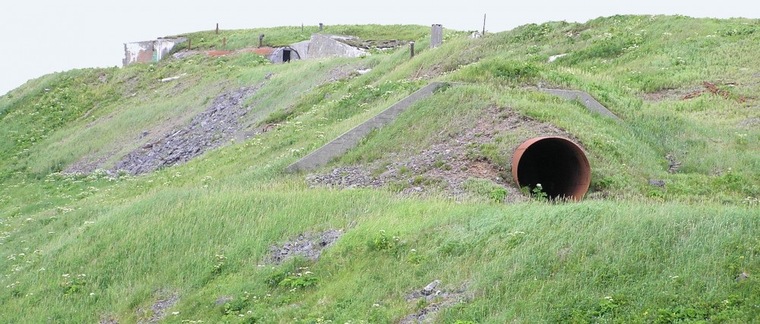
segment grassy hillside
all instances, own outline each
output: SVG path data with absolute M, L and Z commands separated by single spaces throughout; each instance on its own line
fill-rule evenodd
M 760 89 L 760 21 L 754 20 L 717 20 L 670 16 L 614 16 L 577 24 L 557 22 L 522 27 L 472 40 L 466 32 L 447 31 L 443 47 L 428 50 L 427 26 L 328 26 L 327 32 L 376 39 L 416 40 L 419 53 L 411 60 L 407 48 L 374 52 L 366 58 L 305 61 L 274 65 L 251 53 L 210 59 L 199 55 L 118 69 L 85 69 L 54 74 L 34 80 L 0 98 L 0 282 L 0 320 L 9 323 L 50 322 L 376 323 L 427 320 L 445 323 L 562 322 L 756 322 L 760 305 L 760 113 L 757 94 Z M 576 203 L 548 202 L 521 194 L 509 176 L 511 153 L 524 139 L 548 134 L 568 135 L 584 147 L 592 167 L 592 185 L 586 200 Z M 138 176 L 113 169 L 126 154 L 153 144 L 184 127 L 222 95 L 255 85 L 257 91 L 243 101 L 250 111 L 239 119 L 240 136 L 183 164 Z M 359 146 L 313 174 L 284 174 L 286 166 L 431 81 L 447 81 L 453 85 L 415 104 L 392 124 L 370 134 Z M 190 33 L 199 48 L 218 48 L 227 37 L 227 50 L 255 46 L 262 32 L 273 46 L 305 39 L 317 27 L 287 27 L 262 30 Z M 591 113 L 578 102 L 566 101 L 539 91 L 535 87 L 581 89 L 593 95 L 620 118 L 620 122 Z M 332 186 L 316 181 L 323 174 L 344 181 L 354 173 L 385 179 L 381 186 Z M 313 254 L 287 257 L 294 251 L 322 252 L 317 259 Z

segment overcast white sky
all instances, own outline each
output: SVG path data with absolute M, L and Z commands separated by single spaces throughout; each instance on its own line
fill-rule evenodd
M 734 17 L 760 18 L 760 3 L 753 0 L 641 0 L 631 1 L 609 0 L 529 0 L 517 1 L 383 0 L 379 1 L 317 0 L 308 1 L 214 0 L 201 1 L 183 0 L 138 0 L 115 2 L 107 0 L 21 0 L 3 2 L 0 6 L 0 96 L 29 80 L 49 73 L 84 67 L 120 66 L 125 42 L 148 40 L 162 36 L 213 29 L 217 22 L 222 29 L 233 29 L 290 25 L 343 24 L 410 24 L 429 25 L 437 22 L 448 28 L 464 30 L 478 30 L 482 28 L 483 13 L 488 15 L 487 30 L 494 32 L 508 30 L 527 23 L 540 23 L 550 21 L 584 22 L 597 17 L 619 14 L 679 14 L 688 16 L 725 18 Z

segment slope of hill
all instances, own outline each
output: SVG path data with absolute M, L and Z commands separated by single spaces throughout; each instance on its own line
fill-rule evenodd
M 252 53 L 220 57 L 191 56 L 119 69 L 87 69 L 58 73 L 34 80 L 0 98 L 0 281 L 0 319 L 9 323 L 44 322 L 206 322 L 355 323 L 436 321 L 449 323 L 554 322 L 603 322 L 758 321 L 760 302 L 760 202 L 760 70 L 760 23 L 756 20 L 717 20 L 670 16 L 614 16 L 577 24 L 558 22 L 530 25 L 472 40 L 467 32 L 447 31 L 444 46 L 429 50 L 426 26 L 334 26 L 325 31 L 374 39 L 415 40 L 420 51 L 411 59 L 407 48 L 371 52 L 370 57 L 299 61 L 276 65 Z M 583 146 L 592 166 L 592 186 L 585 200 L 578 203 L 548 202 L 519 191 L 509 174 L 512 151 L 525 139 L 544 135 L 565 135 Z M 315 173 L 285 174 L 286 166 L 434 80 L 451 84 L 414 104 L 393 123 L 369 134 L 358 146 Z M 306 39 L 299 26 L 272 29 L 188 34 L 200 48 L 216 48 L 225 39 L 228 50 L 257 45 L 259 32 L 276 45 Z M 583 89 L 604 104 L 620 121 L 591 113 L 580 104 L 541 92 L 538 88 Z

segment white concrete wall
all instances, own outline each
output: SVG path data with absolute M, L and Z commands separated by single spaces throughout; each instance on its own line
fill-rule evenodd
M 360 57 L 370 55 L 367 51 L 343 43 L 337 40 L 340 36 L 336 36 L 317 34 L 312 35 L 308 49 L 307 58 L 313 58 L 340 57 Z
M 156 57 L 159 61 L 169 54 L 174 47 L 178 44 L 187 40 L 184 38 L 179 38 L 175 39 L 159 39 L 155 41 L 154 50 L 157 54 Z
M 131 64 L 140 62 L 143 63 L 159 61 L 171 52 L 172 49 L 178 44 L 186 41 L 186 38 L 178 38 L 174 39 L 160 39 L 152 41 L 148 41 L 127 43 L 124 44 L 125 52 L 125 56 L 123 60 L 123 67 Z
M 150 41 L 146 42 L 142 42 L 124 43 L 125 57 L 123 60 L 123 66 L 139 62 L 148 58 L 152 57 L 153 43 Z

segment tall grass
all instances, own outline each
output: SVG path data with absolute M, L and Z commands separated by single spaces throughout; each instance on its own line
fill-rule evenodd
M 216 301 L 226 295 L 243 304 L 239 313 L 246 319 L 257 318 L 268 322 L 311 321 L 316 319 L 394 321 L 414 311 L 415 304 L 404 301 L 406 295 L 438 278 L 446 291 L 466 290 L 466 300 L 443 313 L 441 319 L 492 322 L 507 320 L 534 321 L 596 320 L 653 321 L 666 315 L 692 319 L 721 316 L 751 321 L 756 314 L 756 278 L 736 280 L 742 273 L 756 273 L 760 241 L 750 239 L 759 226 L 755 212 L 748 209 L 690 205 L 595 202 L 558 206 L 544 204 L 496 205 L 455 204 L 450 202 L 404 200 L 370 191 L 312 191 L 296 193 L 189 189 L 167 189 L 147 197 L 105 207 L 86 200 L 75 210 L 48 220 L 40 217 L 26 223 L 19 238 L 35 249 L 23 257 L 17 250 L 3 272 L 12 273 L 12 288 L 3 297 L 3 317 L 11 321 L 36 320 L 92 321 L 110 313 L 131 321 L 142 318 L 137 309 L 148 309 L 167 292 L 182 296 L 172 320 L 211 320 L 239 315 Z M 294 264 L 278 266 L 267 263 L 267 249 L 301 233 L 340 227 L 348 232 L 316 262 L 298 260 L 319 278 L 315 286 L 292 291 L 267 284 L 268 279 Z M 399 238 L 389 246 L 378 249 L 371 244 L 385 233 Z M 40 303 L 46 305 L 46 312 L 22 312 Z M 245 294 L 261 298 L 241 300 Z M 77 282 L 68 279 L 83 274 Z

